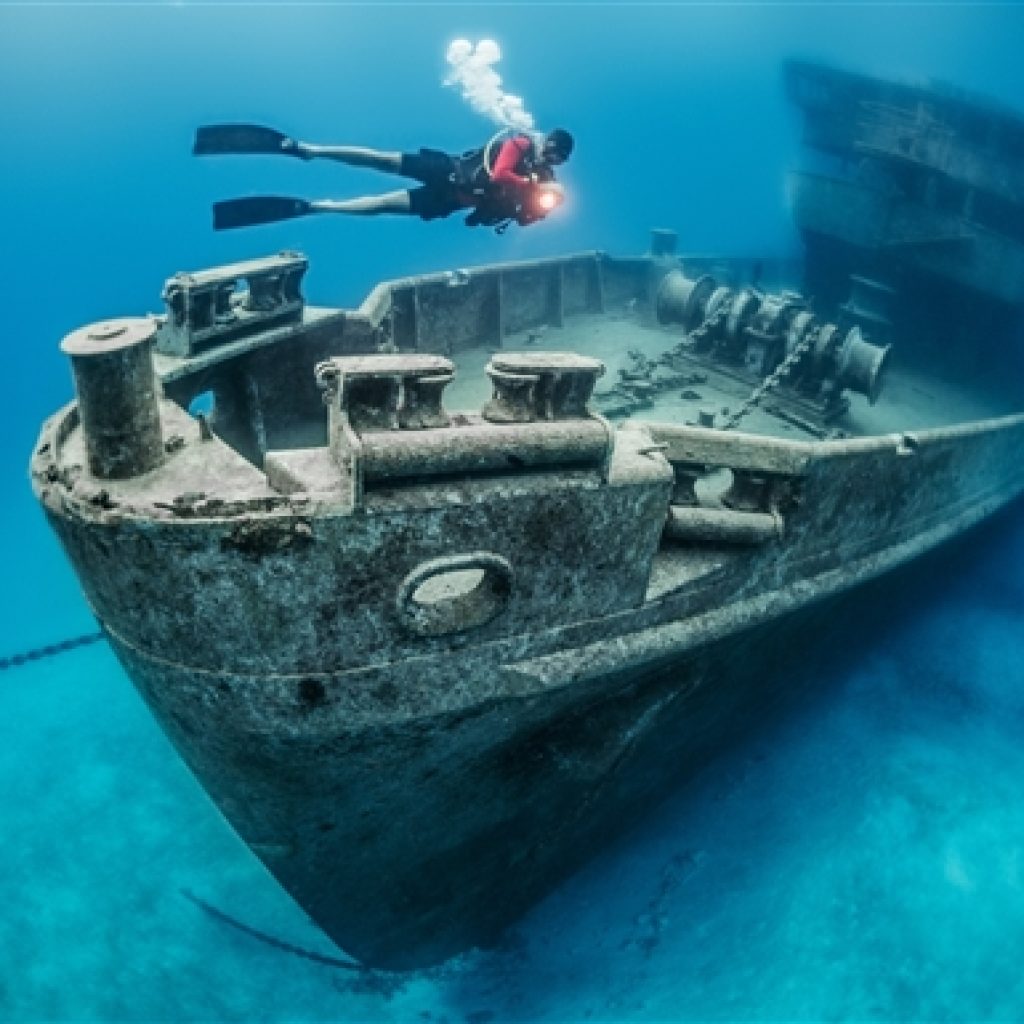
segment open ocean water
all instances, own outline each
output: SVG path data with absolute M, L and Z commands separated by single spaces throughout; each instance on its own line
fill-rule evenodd
M 175 755 L 103 643 L 0 671 L 0 1020 L 355 1020 L 404 1022 L 741 1020 L 1014 1021 L 1024 1019 L 1024 530 L 1019 502 L 982 528 L 863 595 L 847 623 L 846 644 L 802 668 L 801 694 L 728 749 L 632 834 L 596 858 L 512 929 L 501 948 L 400 978 L 354 976 L 297 958 L 223 926 L 182 896 L 186 889 L 284 940 L 329 954 L 332 948 L 231 833 Z M 158 311 L 163 280 L 174 273 L 295 247 L 312 258 L 305 294 L 314 303 L 355 306 L 376 281 L 411 273 L 578 250 L 643 251 L 652 226 L 678 229 L 682 251 L 780 255 L 798 251 L 781 184 L 798 151 L 796 118 L 782 97 L 779 61 L 798 55 L 881 76 L 942 79 L 1024 111 L 1024 9 L 1015 4 L 118 4 L 0 3 L 0 121 L 4 387 L 1 658 L 96 629 L 27 486 L 26 465 L 41 420 L 71 397 L 70 372 L 56 345 L 66 332 L 99 318 Z M 342 198 L 382 187 L 370 172 L 254 157 L 199 162 L 188 155 L 195 125 L 215 121 L 261 121 L 307 139 L 406 149 L 479 145 L 494 129 L 443 82 L 446 46 L 456 37 L 499 41 L 499 71 L 543 127 L 566 126 L 579 148 L 563 174 L 571 200 L 552 222 L 500 236 L 451 221 L 312 219 L 217 236 L 209 229 L 209 203 L 253 191 Z

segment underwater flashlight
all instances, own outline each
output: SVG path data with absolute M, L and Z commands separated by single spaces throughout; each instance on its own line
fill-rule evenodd
M 544 213 L 548 213 L 564 202 L 565 194 L 561 185 L 556 182 L 548 182 L 538 185 L 534 199 L 534 203 L 538 210 Z

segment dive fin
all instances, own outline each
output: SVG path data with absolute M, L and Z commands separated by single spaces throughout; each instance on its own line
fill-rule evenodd
M 214 203 L 213 208 L 215 230 L 224 230 L 280 221 L 299 217 L 316 212 L 309 201 L 290 197 L 270 196 L 258 196 L 233 199 Z
M 242 123 L 202 125 L 197 129 L 193 148 L 193 155 L 238 154 L 282 154 L 300 156 L 290 137 L 274 129 L 254 124 Z

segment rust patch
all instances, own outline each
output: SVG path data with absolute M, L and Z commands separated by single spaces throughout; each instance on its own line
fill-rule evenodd
M 282 554 L 308 548 L 313 542 L 311 526 L 305 522 L 282 522 L 270 520 L 243 521 L 220 539 L 221 551 L 236 551 L 250 558 L 259 559 L 269 555 Z

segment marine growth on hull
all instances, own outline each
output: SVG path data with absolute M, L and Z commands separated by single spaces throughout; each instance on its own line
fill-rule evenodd
M 172 741 L 241 837 L 328 935 L 367 964 L 401 968 L 429 964 L 490 939 L 710 750 L 747 702 L 764 695 L 764 666 L 784 664 L 813 609 L 977 522 L 1024 489 L 1024 421 L 1004 392 L 935 373 L 941 355 L 899 365 L 900 343 L 884 316 L 885 289 L 859 279 L 841 310 L 821 314 L 794 288 L 799 268 L 777 260 L 678 259 L 672 233 L 656 231 L 649 255 L 616 259 L 601 252 L 434 274 L 379 284 L 357 310 L 309 306 L 301 293 L 307 260 L 294 252 L 172 277 L 164 287 L 165 315 L 93 323 L 66 337 L 78 398 L 44 424 L 32 461 L 33 485 L 112 647 Z

